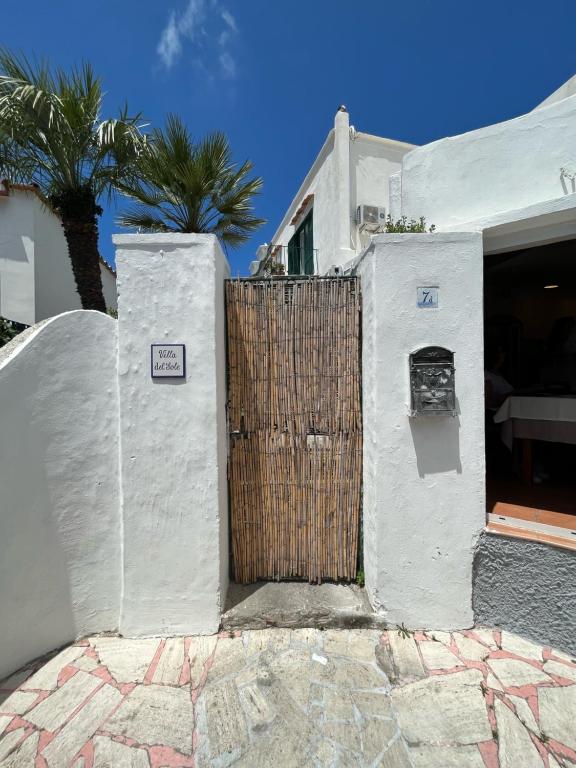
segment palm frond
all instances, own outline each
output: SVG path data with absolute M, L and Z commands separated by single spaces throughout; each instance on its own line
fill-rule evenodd
M 126 227 L 151 232 L 155 231 L 160 232 L 164 232 L 171 231 L 162 217 L 152 211 L 148 211 L 139 207 L 124 212 L 120 214 L 117 220 L 120 225 Z
M 213 132 L 196 144 L 183 122 L 176 115 L 169 115 L 164 130 L 155 129 L 136 161 L 134 173 L 118 182 L 116 187 L 136 204 L 118 218 L 119 224 L 148 230 L 214 233 L 225 243 L 235 247 L 246 241 L 252 232 L 264 224 L 265 220 L 254 216 L 253 200 L 262 188 L 262 179 L 248 177 L 252 170 L 252 163 L 247 161 L 239 166 L 234 162 L 227 137 L 221 132 Z
M 84 64 L 68 73 L 58 69 L 53 71 L 43 62 L 34 62 L 0 49 L 0 123 L 5 137 L 19 147 L 19 159 L 33 177 L 28 180 L 37 182 L 47 196 L 61 196 L 75 190 L 90 189 L 96 199 L 100 194 L 112 192 L 116 179 L 126 173 L 137 157 L 145 140 L 138 124 L 141 115 L 130 117 L 126 107 L 114 120 L 101 120 L 103 95 L 101 83 L 89 64 Z

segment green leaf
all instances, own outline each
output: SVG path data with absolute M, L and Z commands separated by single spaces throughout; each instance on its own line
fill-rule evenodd
M 136 160 L 134 174 L 116 182 L 116 188 L 133 201 L 133 206 L 117 218 L 118 222 L 123 226 L 149 231 L 166 231 L 216 234 L 224 244 L 235 247 L 245 242 L 266 221 L 254 215 L 254 199 L 262 189 L 262 179 L 248 176 L 252 170 L 252 163 L 248 161 L 239 166 L 234 162 L 226 135 L 218 131 L 209 134 L 195 143 L 183 122 L 176 115 L 169 115 L 164 130 L 155 129 Z

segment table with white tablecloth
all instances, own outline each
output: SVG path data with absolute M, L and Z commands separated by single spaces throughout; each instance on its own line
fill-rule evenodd
M 527 481 L 532 481 L 531 441 L 536 440 L 576 444 L 576 396 L 531 396 L 513 395 L 508 397 L 494 416 L 494 422 L 502 425 L 501 439 L 511 451 L 515 438 L 524 441 L 524 475 Z

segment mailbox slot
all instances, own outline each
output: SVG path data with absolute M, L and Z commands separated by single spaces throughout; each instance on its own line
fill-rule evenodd
M 410 355 L 411 412 L 413 416 L 426 414 L 443 415 L 455 415 L 455 380 L 454 353 L 447 349 L 436 346 L 422 347 Z

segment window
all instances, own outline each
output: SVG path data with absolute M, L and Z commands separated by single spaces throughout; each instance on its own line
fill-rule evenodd
M 313 224 L 313 213 L 311 210 L 288 243 L 288 274 L 303 274 L 310 275 L 314 274 Z

